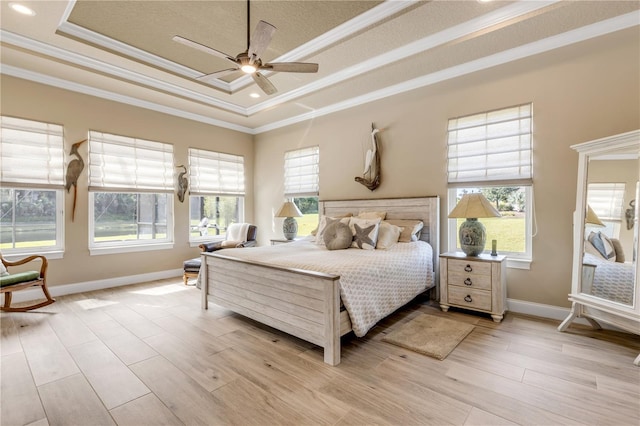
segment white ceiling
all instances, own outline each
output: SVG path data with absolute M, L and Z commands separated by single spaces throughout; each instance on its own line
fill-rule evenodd
M 252 0 L 250 33 L 260 19 L 278 27 L 262 62 L 318 62 L 318 74 L 274 73 L 267 75 L 279 91 L 267 97 L 249 77 L 238 74 L 206 84 L 195 77 L 229 67 L 229 62 L 172 41 L 172 37 L 178 34 L 233 56 L 247 49 L 247 1 L 116 1 L 112 0 L 32 1 L 14 0 L 34 9 L 36 16 L 21 16 L 9 8 L 9 1 L 1 0 L 0 73 L 254 134 L 496 66 L 632 27 L 640 37 L 640 1 L 452 1 L 374 1 Z M 261 94 L 257 99 L 250 97 L 251 92 Z

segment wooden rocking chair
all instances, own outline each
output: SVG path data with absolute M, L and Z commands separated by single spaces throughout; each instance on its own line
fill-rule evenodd
M 48 265 L 46 257 L 39 255 L 33 255 L 14 262 L 8 261 L 0 255 L 0 259 L 5 268 L 22 265 L 38 259 L 42 260 L 41 261 L 40 271 L 31 271 L 11 273 L 0 277 L 0 294 L 4 294 L 4 304 L 0 309 L 1 311 L 10 312 L 23 312 L 39 308 L 56 302 L 49 294 L 46 284 L 46 272 Z M 11 307 L 12 295 L 13 292 L 30 288 L 36 286 L 40 286 L 47 300 L 42 302 L 27 306 L 19 307 Z

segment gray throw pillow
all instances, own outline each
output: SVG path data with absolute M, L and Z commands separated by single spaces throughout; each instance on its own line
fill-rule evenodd
M 328 250 L 336 250 L 345 249 L 351 246 L 352 238 L 352 233 L 350 228 L 347 224 L 337 221 L 335 221 L 326 227 L 323 233 L 323 238 L 325 245 Z

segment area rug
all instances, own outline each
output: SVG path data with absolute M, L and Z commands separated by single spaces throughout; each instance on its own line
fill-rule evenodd
M 426 314 L 422 314 L 404 325 L 398 329 L 391 332 L 381 340 L 440 360 L 445 359 L 452 350 L 474 329 L 473 325 L 468 324 L 436 316 Z

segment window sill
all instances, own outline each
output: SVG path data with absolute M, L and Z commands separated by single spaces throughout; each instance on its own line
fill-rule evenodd
M 507 257 L 507 268 L 515 269 L 530 270 L 530 268 L 532 261 L 531 259 Z
M 4 252 L 2 256 L 5 259 L 9 261 L 15 261 L 20 260 L 26 257 L 34 255 L 41 255 L 45 256 L 47 260 L 62 259 L 64 256 L 64 250 L 57 250 L 55 251 L 40 251 L 26 252 L 8 253 Z
M 166 250 L 173 249 L 174 243 L 164 243 L 141 245 L 120 246 L 100 247 L 90 247 L 90 256 L 99 255 L 118 254 L 123 253 L 142 252 L 160 250 Z

